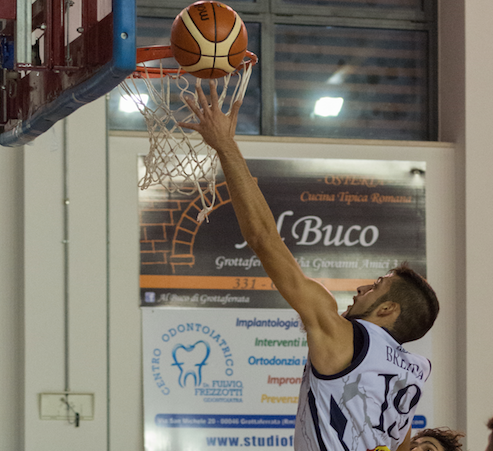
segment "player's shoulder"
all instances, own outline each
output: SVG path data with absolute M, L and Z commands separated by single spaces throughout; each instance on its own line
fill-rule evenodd
M 368 335 L 368 353 L 370 356 L 370 360 L 376 360 L 385 361 L 390 365 L 401 369 L 412 374 L 421 380 L 426 381 L 430 375 L 431 369 L 431 363 L 429 359 L 422 355 L 408 350 L 405 345 L 398 342 L 387 329 L 381 327 L 369 322 L 361 320 L 356 320 L 357 325 L 367 331 Z

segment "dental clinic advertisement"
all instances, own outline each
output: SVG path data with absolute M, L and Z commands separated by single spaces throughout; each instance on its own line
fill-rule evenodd
M 223 176 L 217 175 L 215 205 L 207 220 L 199 223 L 197 216 L 202 208 L 200 197 L 167 192 L 163 187 L 152 187 L 139 193 L 141 260 L 140 282 L 143 325 L 144 428 L 146 451 L 213 450 L 252 447 L 261 450 L 292 450 L 298 393 L 307 353 L 306 337 L 297 313 L 284 301 L 241 235 Z M 323 283 L 335 295 L 341 313 L 351 304 L 357 286 L 370 283 L 404 261 L 426 278 L 425 185 L 425 162 L 305 159 L 251 159 L 248 165 L 272 210 L 279 233 L 305 273 Z M 413 428 L 423 428 L 432 421 L 432 385 L 429 381 L 413 422 Z M 425 338 L 405 348 L 431 358 L 431 339 Z

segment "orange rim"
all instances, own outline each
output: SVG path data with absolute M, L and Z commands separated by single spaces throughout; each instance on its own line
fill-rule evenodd
M 150 61 L 174 57 L 170 46 L 147 46 L 137 48 L 136 55 L 136 63 L 139 64 Z M 181 69 L 175 69 L 152 67 L 137 66 L 135 70 L 130 77 L 143 78 L 158 78 L 164 75 L 168 75 L 182 73 L 187 73 Z M 238 73 L 242 67 L 246 67 L 257 64 L 258 60 L 257 56 L 253 53 L 247 50 L 246 53 L 247 60 L 245 60 L 238 66 L 233 74 Z

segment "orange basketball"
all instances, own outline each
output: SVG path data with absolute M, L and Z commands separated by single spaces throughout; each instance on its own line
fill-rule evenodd
M 222 77 L 234 71 L 244 59 L 247 48 L 248 38 L 245 25 L 237 13 L 227 5 L 214 1 L 201 1 L 193 4 L 184 9 L 174 20 L 171 31 L 171 48 L 175 59 L 185 71 L 197 77 L 212 79 Z

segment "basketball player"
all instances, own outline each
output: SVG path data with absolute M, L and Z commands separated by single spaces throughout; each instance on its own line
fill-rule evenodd
M 435 428 L 433 429 L 426 429 L 421 431 L 412 437 L 410 449 L 412 451 L 460 451 L 462 446 L 460 439 L 465 435 L 459 432 L 446 428 Z
M 295 451 L 324 451 L 409 450 L 412 417 L 431 369 L 429 361 L 423 357 L 407 352 L 400 344 L 421 338 L 430 329 L 438 313 L 438 302 L 432 289 L 422 278 L 404 265 L 381 277 L 371 285 L 358 287 L 352 306 L 341 317 L 338 313 L 337 304 L 333 296 L 323 285 L 305 276 L 278 233 L 275 220 L 265 199 L 251 175 L 234 139 L 236 125 L 240 102 L 235 103 L 229 116 L 224 115 L 219 109 L 217 92 L 211 81 L 211 106 L 200 87 L 197 92 L 201 110 L 191 98 L 187 101 L 200 123 L 179 125 L 199 132 L 207 143 L 217 151 L 228 186 L 232 202 L 243 236 L 263 264 L 264 269 L 286 301 L 298 312 L 306 330 L 309 352 L 300 393 L 295 432 Z

